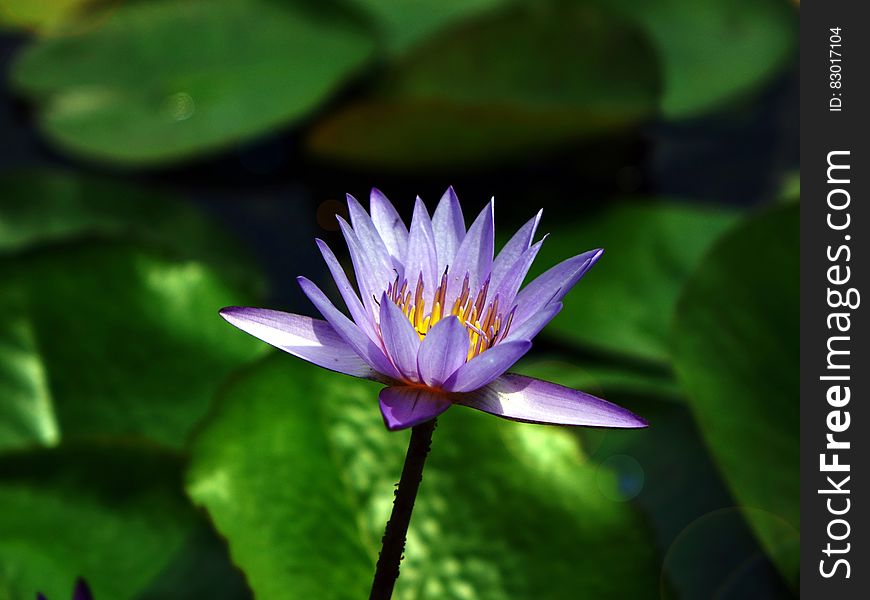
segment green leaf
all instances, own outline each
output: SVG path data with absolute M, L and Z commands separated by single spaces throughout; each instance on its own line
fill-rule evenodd
M 46 244 L 57 244 L 88 238 L 135 240 L 149 247 L 167 250 L 180 257 L 204 261 L 239 284 L 259 293 L 263 285 L 251 261 L 238 243 L 182 198 L 169 193 L 105 178 L 52 170 L 29 170 L 0 174 L 0 195 L 5 201 L 0 206 L 0 254 L 18 252 Z
M 101 448 L 76 447 L 6 456 L 0 459 L 0 581 L 0 596 L 12 600 L 33 600 L 39 590 L 49 598 L 69 599 L 75 578 L 81 576 L 87 580 L 96 598 L 132 599 L 175 558 L 196 523 L 196 515 L 183 496 L 180 486 L 180 462 L 171 456 L 120 446 Z
M 12 71 L 13 83 L 38 105 L 40 125 L 53 141 L 70 152 L 105 161 L 139 165 L 165 163 L 226 147 L 304 118 L 368 60 L 374 45 L 353 21 L 305 4 L 267 2 L 262 0 L 184 1 L 161 0 L 123 4 L 92 30 L 38 40 L 23 52 Z
M 800 175 L 799 171 L 793 171 L 785 174 L 781 179 L 779 189 L 776 200 L 782 203 L 796 203 L 800 202 Z
M 529 152 L 632 128 L 651 114 L 657 101 L 658 77 L 653 53 L 642 33 L 629 22 L 595 5 L 567 6 L 545 3 L 517 5 L 490 15 L 478 17 L 435 37 L 408 54 L 383 80 L 374 95 L 326 117 L 310 134 L 308 142 L 312 151 L 324 157 L 370 165 L 400 168 L 461 166 L 471 163 L 492 163 L 526 156 Z
M 219 307 L 245 302 L 249 298 L 196 261 L 175 260 L 121 243 L 76 244 L 33 252 L 0 261 L 0 279 L 5 283 L 0 301 L 0 406 L 5 425 L 0 430 L 0 450 L 32 444 L 52 445 L 60 439 L 87 437 L 142 437 L 170 447 L 180 447 L 191 428 L 208 410 L 212 397 L 226 374 L 263 351 L 263 345 L 243 335 L 234 336 L 217 314 Z
M 664 114 L 673 119 L 691 117 L 717 108 L 758 88 L 790 60 L 796 60 L 795 50 L 798 27 L 797 9 L 785 0 L 735 0 L 724 2 L 717 0 L 617 0 L 613 4 L 644 27 L 656 45 L 656 52 L 661 60 L 664 83 L 664 92 L 661 103 Z
M 604 255 L 566 298 L 562 312 L 543 331 L 544 335 L 576 344 L 641 359 L 664 362 L 668 360 L 672 316 L 679 292 L 706 249 L 735 219 L 735 213 L 723 209 L 676 203 L 620 203 L 597 215 L 550 228 L 545 226 L 551 233 L 536 259 L 531 277 L 567 258 L 597 247 L 606 249 Z
M 617 471 L 623 492 L 646 514 L 655 533 L 657 550 L 664 559 L 662 567 L 663 581 L 667 581 L 668 593 L 662 592 L 662 598 L 751 597 L 746 594 L 727 592 L 748 584 L 764 591 L 762 597 L 771 599 L 791 597 L 774 566 L 765 557 L 742 512 L 734 508 L 734 499 L 723 481 L 688 407 L 682 403 L 656 401 L 649 398 L 631 400 L 620 395 L 610 395 L 606 398 L 633 409 L 650 422 L 650 428 L 619 433 L 606 430 L 581 430 L 584 440 L 594 460 Z
M 378 385 L 329 373 L 282 355 L 245 372 L 228 388 L 212 420 L 205 425 L 194 442 L 187 487 L 192 498 L 207 509 L 219 531 L 228 539 L 232 558 L 244 569 L 257 596 L 278 599 L 310 598 L 339 599 L 365 598 L 409 435 L 385 431 L 377 405 Z M 457 406 L 440 418 L 415 509 L 395 598 L 479 598 L 483 600 L 536 597 L 576 599 L 578 590 L 593 598 L 646 597 L 659 583 L 647 531 L 628 505 L 610 500 L 605 493 L 616 485 L 615 477 L 587 463 L 568 430 L 508 422 Z
M 136 600 L 187 600 L 196 599 L 221 600 L 251 600 L 253 597 L 242 572 L 231 563 L 226 543 L 214 530 L 198 511 L 198 522 L 170 563 L 151 581 L 148 587 L 137 596 Z
M 4 0 L 0 7 L 0 29 L 5 25 L 21 29 L 29 29 L 34 30 L 41 34 L 51 33 L 61 30 L 72 21 L 76 22 L 78 27 L 84 27 L 92 25 L 92 19 L 102 18 L 106 10 L 112 10 L 112 5 L 118 0 L 110 0 L 100 5 L 100 0 L 40 0 L 36 2 L 29 0 Z
M 45 367 L 40 357 L 33 323 L 26 317 L 25 296 L 21 288 L 7 285 L 0 292 L 0 311 L 3 315 L 0 321 L 0 449 L 4 450 L 10 447 L 26 446 L 32 443 L 47 446 L 56 445 L 60 440 L 60 431 Z
M 704 437 L 739 504 L 747 509 L 747 516 L 761 542 L 787 579 L 796 584 L 798 571 L 797 537 L 799 529 L 799 335 L 799 206 L 787 205 L 748 220 L 719 241 L 694 273 L 679 303 L 674 336 L 674 363 Z
M 717 469 L 677 384 L 665 374 L 636 365 L 606 365 L 555 358 L 525 360 L 516 367 L 519 372 L 592 393 L 631 409 L 649 422 L 651 427 L 635 430 L 618 430 L 579 428 L 574 430 L 592 460 L 606 470 L 614 471 L 618 482 L 615 498 L 629 500 L 643 512 L 654 532 L 656 550 L 664 559 L 662 567 L 662 598 L 705 598 L 717 596 L 744 597 L 738 590 L 743 586 L 763 590 L 765 598 L 791 598 L 790 593 L 774 567 L 766 558 L 741 511 L 734 508 L 734 500 Z
M 506 0 L 417 0 L 413 2 L 402 0 L 353 0 L 355 4 L 367 11 L 375 20 L 386 41 L 387 51 L 392 55 L 400 54 L 417 44 L 453 25 L 464 20 L 487 12 L 502 5 L 506 4 Z

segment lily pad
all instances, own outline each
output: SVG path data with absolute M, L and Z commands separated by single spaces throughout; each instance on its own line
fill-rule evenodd
M 261 354 L 264 348 L 255 339 L 227 336 L 224 324 L 215 313 L 221 306 L 249 301 L 249 295 L 226 283 L 200 262 L 174 259 L 122 243 L 93 242 L 33 251 L 0 261 L 0 279 L 5 283 L 0 299 L 0 390 L 4 391 L 0 404 L 4 420 L 0 445 L 3 450 L 31 445 L 52 445 L 64 439 L 119 437 L 140 437 L 174 448 L 180 448 L 189 430 L 206 413 L 223 377 L 241 364 Z
M 270 359 L 241 375 L 226 391 L 212 420 L 205 425 L 194 442 L 187 487 L 192 498 L 207 509 L 219 531 L 227 538 L 234 561 L 245 569 L 257 597 L 349 599 L 366 596 L 409 436 L 385 431 L 377 405 L 378 385 L 330 373 L 282 355 Z M 645 527 L 629 506 L 609 499 L 600 489 L 617 485 L 609 472 L 602 477 L 585 460 L 574 437 L 566 430 L 504 421 L 456 406 L 440 418 L 414 513 L 395 598 L 478 598 L 485 600 L 532 597 L 576 599 L 577 589 L 594 598 L 643 597 L 657 585 L 658 573 Z
M 589 392 L 630 408 L 650 423 L 650 428 L 624 431 L 579 428 L 575 430 L 591 460 L 601 468 L 617 472 L 617 498 L 630 501 L 645 514 L 654 533 L 656 550 L 665 558 L 662 568 L 662 598 L 706 598 L 723 594 L 729 598 L 745 597 L 733 590 L 740 586 L 764 590 L 765 598 L 791 598 L 792 594 L 764 553 L 746 521 L 746 515 L 734 506 L 735 501 L 717 469 L 684 398 L 684 393 L 671 375 L 637 365 L 608 365 L 552 357 L 527 359 L 517 366 L 516 371 Z M 766 521 L 775 527 L 776 521 L 767 517 Z M 715 536 L 716 544 L 709 544 L 710 536 Z M 753 516 L 766 517 L 755 510 Z
M 668 361 L 672 318 L 678 296 L 685 282 L 708 248 L 735 220 L 737 214 L 729 210 L 682 203 L 649 201 L 645 203 L 619 203 L 597 215 L 545 229 L 552 233 L 542 247 L 530 277 L 561 260 L 592 248 L 605 248 L 604 256 L 567 297 L 562 312 L 542 331 L 543 335 L 571 343 L 640 359 L 664 363 Z
M 81 25 L 85 26 L 93 17 L 100 18 L 104 12 L 113 8 L 113 4 L 117 4 L 121 0 L 107 0 L 103 2 L 99 0 L 42 0 L 35 2 L 28 0 L 5 0 L 0 6 L 0 30 L 4 26 L 32 30 L 42 33 L 49 33 L 62 28 L 72 21 L 82 19 Z
M 5 201 L 0 207 L 0 254 L 18 252 L 47 244 L 58 244 L 90 238 L 134 240 L 150 247 L 169 251 L 181 258 L 189 258 L 204 261 L 223 274 L 254 292 L 261 292 L 263 283 L 245 250 L 230 236 L 210 221 L 202 212 L 177 195 L 107 178 L 53 170 L 29 170 L 20 172 L 8 172 L 0 175 L 0 195 Z
M 798 28 L 797 8 L 785 0 L 735 0 L 724 2 L 717 0 L 616 0 L 612 4 L 643 26 L 653 40 L 661 60 L 664 88 L 661 104 L 662 110 L 667 117 L 677 119 L 695 116 L 717 108 L 756 89 L 787 64 L 790 58 L 796 59 L 795 52 Z
M 456 23 L 506 4 L 506 0 L 418 0 L 411 2 L 400 0 L 354 0 L 354 4 L 365 10 L 372 16 L 385 40 L 387 51 L 390 55 L 399 55 L 415 45 Z
M 38 39 L 20 55 L 12 71 L 12 82 L 25 95 L 37 103 L 40 126 L 53 141 L 69 152 L 104 161 L 137 165 L 165 163 L 224 148 L 304 118 L 368 60 L 373 50 L 373 40 L 352 20 L 312 3 L 279 3 L 260 0 L 184 1 L 125 2 L 90 30 Z
M 122 447 L 107 448 L 69 448 L 12 455 L 0 459 L 0 559 L 0 595 L 11 600 L 33 600 L 40 591 L 50 598 L 69 598 L 76 577 L 85 577 L 97 598 L 133 599 L 171 562 L 196 524 L 196 514 L 185 500 L 179 485 L 181 462 L 171 456 Z
M 692 276 L 679 303 L 674 336 L 674 364 L 704 438 L 737 501 L 747 510 L 747 517 L 759 539 L 786 578 L 795 585 L 798 573 L 799 491 L 799 206 L 782 206 L 745 222 L 717 243 Z M 762 513 L 776 518 L 759 518 Z
M 201 512 L 197 511 L 197 521 L 178 552 L 174 555 L 171 562 L 153 579 L 145 590 L 138 594 L 136 600 L 186 600 L 202 598 L 212 600 L 253 600 L 253 595 L 247 585 L 244 574 L 230 561 L 227 544 L 214 530 Z
M 658 75 L 653 52 L 642 32 L 628 21 L 594 4 L 568 5 L 549 2 L 517 5 L 466 21 L 417 47 L 391 69 L 371 96 L 329 115 L 312 130 L 307 143 L 315 154 L 332 159 L 369 165 L 402 168 L 430 167 L 434 168 L 493 163 L 526 156 L 530 152 L 629 129 L 651 116 L 657 103 Z

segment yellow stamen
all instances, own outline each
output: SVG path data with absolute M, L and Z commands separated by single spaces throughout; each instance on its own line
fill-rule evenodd
M 448 273 L 446 269 L 432 297 L 432 308 L 427 315 L 424 283 L 421 274 L 414 288 L 409 290 L 408 280 L 402 281 L 400 287 L 398 277 L 388 288 L 387 293 L 391 300 L 402 310 L 422 340 L 432 328 L 445 317 L 455 316 L 466 327 L 469 337 L 467 360 L 471 359 L 488 349 L 505 337 L 513 317 L 513 310 L 505 317 L 500 312 L 501 305 L 498 295 L 487 304 L 489 280 L 485 281 L 476 294 L 472 294 L 469 284 L 469 275 L 465 276 L 461 289 L 452 304 L 447 303 L 448 281 Z M 451 307 L 448 312 L 444 309 Z

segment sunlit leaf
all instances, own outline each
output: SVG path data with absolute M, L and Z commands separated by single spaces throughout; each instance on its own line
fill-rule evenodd
M 693 116 L 719 107 L 757 88 L 786 64 L 795 47 L 798 28 L 797 10 L 789 1 L 781 0 L 616 0 L 612 5 L 621 8 L 628 17 L 643 25 L 655 43 L 663 71 L 664 89 L 661 108 L 667 117 L 680 118 Z
M 92 30 L 38 40 L 21 54 L 11 73 L 15 86 L 38 104 L 40 124 L 47 135 L 65 150 L 101 160 L 133 164 L 161 163 L 219 149 L 305 117 L 368 59 L 374 44 L 356 23 L 308 3 L 281 3 L 258 0 L 186 1 L 125 2 Z
M 674 363 L 704 437 L 739 504 L 753 510 L 746 515 L 762 543 L 786 577 L 794 584 L 798 573 L 797 534 L 799 530 L 799 338 L 799 207 L 790 204 L 749 220 L 720 241 L 695 271 L 680 301 L 675 327 Z
M 329 373 L 282 355 L 273 358 L 242 375 L 226 392 L 218 411 L 195 440 L 188 486 L 190 495 L 208 510 L 220 532 L 228 539 L 233 559 L 244 568 L 257 596 L 287 599 L 304 598 L 355 599 L 366 595 L 409 435 L 386 432 L 376 403 L 379 385 Z M 456 406 L 440 419 L 415 510 L 395 598 L 478 598 L 485 600 L 534 597 L 574 599 L 578 589 L 593 598 L 645 597 L 658 581 L 646 530 L 628 505 L 610 500 L 605 493 L 617 484 L 613 476 L 588 465 L 568 430 L 508 422 Z
M 658 77 L 654 56 L 644 36 L 628 22 L 594 5 L 533 4 L 519 5 L 469 21 L 442 34 L 415 49 L 384 77 L 377 90 L 368 98 L 336 111 L 317 125 L 309 137 L 309 146 L 316 154 L 342 161 L 399 168 L 452 166 L 496 162 L 524 156 L 529 152 L 628 129 L 648 117 L 655 108 Z
M 3 315 L 0 325 L 0 449 L 35 444 L 49 446 L 57 444 L 60 440 L 60 431 L 45 366 L 40 358 L 33 323 L 27 316 L 25 295 L 23 289 L 6 284 L 0 292 L 0 309 Z
M 733 212 L 722 209 L 675 203 L 624 203 L 573 223 L 562 223 L 544 229 L 551 232 L 535 262 L 536 273 L 566 258 L 596 247 L 604 248 L 605 254 L 566 298 L 562 312 L 543 331 L 544 335 L 580 345 L 634 357 L 662 362 L 668 359 L 672 316 L 679 292 L 704 252 L 735 219 Z
M 10 172 L 0 175 L 0 196 L 4 201 L 0 206 L 0 253 L 18 252 L 44 244 L 56 244 L 91 237 L 140 241 L 148 246 L 166 250 L 181 257 L 202 260 L 240 284 L 258 291 L 263 285 L 256 270 L 238 243 L 182 198 L 170 193 L 104 178 L 51 170 L 29 170 L 21 172 Z
M 94 2 L 94 0 L 4 0 L 0 5 L 0 27 L 7 26 L 18 28 L 50 31 L 80 13 L 83 8 Z
M 0 449 L 32 444 L 51 445 L 63 438 L 137 436 L 178 448 L 193 425 L 204 415 L 224 375 L 261 352 L 263 346 L 251 338 L 227 338 L 224 323 L 216 314 L 221 306 L 247 301 L 247 295 L 228 285 L 201 263 L 187 260 L 174 260 L 125 245 L 105 242 L 56 247 L 0 261 L 0 277 L 5 287 L 0 299 L 0 390 L 6 391 L 0 399 L 4 419 Z

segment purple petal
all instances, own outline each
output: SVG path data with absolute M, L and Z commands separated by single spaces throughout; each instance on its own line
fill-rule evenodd
M 338 335 L 329 323 L 309 317 L 272 310 L 246 307 L 227 307 L 220 310 L 220 315 L 232 325 L 284 351 L 322 367 L 357 377 L 370 378 L 373 374 L 371 367 Z
M 383 240 L 368 214 L 352 195 L 347 194 L 348 207 L 353 229 L 359 241 L 364 248 L 369 261 L 374 265 L 378 265 L 383 272 L 390 273 L 397 267 L 394 262 Z M 401 262 L 397 266 L 401 268 Z
M 397 387 L 386 387 L 379 393 L 379 405 L 386 425 L 389 430 L 398 430 L 414 426 L 432 419 L 436 417 L 448 409 L 453 404 L 447 396 L 419 387 Z
M 462 286 L 466 273 L 469 275 L 469 285 L 473 295 L 489 275 L 492 267 L 494 240 L 494 201 L 491 200 L 472 224 L 457 251 L 454 261 L 450 266 L 450 281 L 449 286 L 452 293 L 458 293 Z
M 377 372 L 396 380 L 401 379 L 400 375 L 385 354 L 383 350 L 364 334 L 355 324 L 336 308 L 316 285 L 305 277 L 298 277 L 297 280 L 306 295 L 343 340 L 364 360 Z
M 82 578 L 78 578 L 74 590 L 72 600 L 92 600 L 92 594 L 86 582 Z
M 377 338 L 370 318 L 337 259 L 327 244 L 320 239 L 316 239 L 316 243 L 322 254 L 324 259 L 353 320 L 372 340 Z
M 501 375 L 526 353 L 531 347 L 531 342 L 527 341 L 501 342 L 480 354 L 460 367 L 442 386 L 444 390 L 452 392 L 469 392 L 486 385 Z
M 646 421 L 621 407 L 583 392 L 548 382 L 514 374 L 506 374 L 475 392 L 454 397 L 454 402 L 512 420 L 537 423 L 618 428 L 639 428 L 648 426 Z
M 371 218 L 391 257 L 397 262 L 402 263 L 406 254 L 408 235 L 408 230 L 395 208 L 392 204 L 380 190 L 373 188 L 370 197 L 370 206 Z
M 532 339 L 559 313 L 563 306 L 562 302 L 553 302 L 542 308 L 535 313 L 523 322 L 516 325 L 512 325 L 506 337 L 501 343 L 503 343 L 520 340 L 530 340 Z
M 503 278 L 509 273 L 513 266 L 531 246 L 536 231 L 542 216 L 542 209 L 535 216 L 523 225 L 505 245 L 498 254 L 493 263 L 490 289 L 495 289 L 500 285 Z
M 556 265 L 535 279 L 519 292 L 516 298 L 517 311 L 514 318 L 515 324 L 520 324 L 550 303 L 560 301 L 599 258 L 604 251 L 600 249 L 596 249 L 568 259 Z
M 386 288 L 389 282 L 395 279 L 395 272 L 384 267 L 379 259 L 371 255 L 350 226 L 342 217 L 336 216 L 346 241 L 353 266 L 361 299 L 372 319 L 377 315 L 377 300 Z
M 419 376 L 417 370 L 417 357 L 421 344 L 420 337 L 407 317 L 396 304 L 383 294 L 380 303 L 380 326 L 382 337 L 386 351 L 393 363 L 406 381 L 419 382 Z
M 438 387 L 466 362 L 469 344 L 469 337 L 468 332 L 464 325 L 455 316 L 449 316 L 442 319 L 431 328 L 421 343 L 417 358 L 418 371 L 421 379 L 426 385 Z
M 418 282 L 418 278 L 422 274 L 427 305 L 431 305 L 431 303 L 440 275 L 437 271 L 437 258 L 434 234 L 431 221 L 425 206 L 419 196 L 416 201 L 409 234 L 406 258 L 404 262 L 405 274 L 409 287 L 413 292 Z
M 442 197 L 433 215 L 432 223 L 435 239 L 438 264 L 437 273 L 442 274 L 446 267 L 452 264 L 459 246 L 465 235 L 465 222 L 457 196 L 451 185 Z
M 491 282 L 488 300 L 492 300 L 497 294 L 503 306 L 512 306 L 518 291 L 538 253 L 546 237 L 529 248 L 519 257 L 498 284 Z

